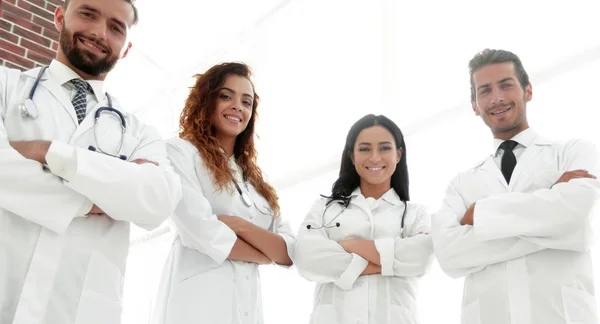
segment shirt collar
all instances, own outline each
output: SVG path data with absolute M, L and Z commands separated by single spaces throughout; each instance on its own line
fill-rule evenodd
M 527 128 L 516 135 L 510 139 L 527 148 L 532 145 L 537 135 L 533 129 Z M 494 138 L 493 143 L 493 155 L 497 154 L 499 147 L 505 140 Z
M 399 196 L 393 188 L 390 188 L 389 190 L 385 192 L 383 196 L 379 199 L 386 201 L 386 202 L 396 206 L 403 205 L 403 203 Z M 359 186 L 351 193 L 351 198 L 360 197 L 365 198 L 362 194 L 362 193 Z
M 77 73 L 64 64 L 56 60 L 52 60 L 48 68 L 53 78 L 62 86 L 63 86 L 73 79 L 82 79 Z M 89 83 L 93 91 L 94 96 L 96 97 L 97 101 L 104 100 L 105 98 L 103 89 L 104 85 L 104 81 L 96 80 L 84 80 Z

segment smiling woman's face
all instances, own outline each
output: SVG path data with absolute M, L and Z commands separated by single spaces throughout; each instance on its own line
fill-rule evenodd
M 377 186 L 386 186 L 388 190 L 391 186 L 391 178 L 401 157 L 401 149 L 396 149 L 396 143 L 392 134 L 384 127 L 377 125 L 362 130 L 359 134 L 355 143 L 353 152 L 352 159 L 357 172 L 360 177 L 361 189 L 364 185 Z
M 223 85 L 219 90 L 214 112 L 212 116 L 212 123 L 216 131 L 216 137 L 220 138 L 227 137 L 236 137 L 244 131 L 248 125 L 252 115 L 253 103 L 254 99 L 253 94 L 253 87 L 250 81 L 246 77 L 235 75 L 228 75 Z

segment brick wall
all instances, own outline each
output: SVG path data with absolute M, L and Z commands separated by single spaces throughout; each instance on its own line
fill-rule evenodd
M 57 6 L 62 4 L 64 0 L 0 0 L 0 65 L 25 70 L 41 65 L 47 65 L 55 56 L 55 52 L 58 47 L 58 33 L 54 25 L 54 12 Z

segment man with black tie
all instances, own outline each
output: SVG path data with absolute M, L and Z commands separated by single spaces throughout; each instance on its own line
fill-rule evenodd
M 466 324 L 566 324 L 570 323 L 593 324 L 598 323 L 590 248 L 592 241 L 591 220 L 594 206 L 600 196 L 600 184 L 594 175 L 598 161 L 595 146 L 581 140 L 571 140 L 564 143 L 556 143 L 539 136 L 529 127 L 526 116 L 526 104 L 532 99 L 532 86 L 520 60 L 516 55 L 508 51 L 486 49 L 476 55 L 470 62 L 472 108 L 476 115 L 481 117 L 493 134 L 493 151 L 489 157 L 469 170 L 459 174 L 450 182 L 441 210 L 432 218 L 432 233 L 435 253 L 443 270 L 452 277 L 465 277 L 461 323 Z

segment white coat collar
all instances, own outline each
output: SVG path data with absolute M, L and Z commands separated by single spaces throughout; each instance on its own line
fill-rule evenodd
M 498 166 L 493 159 L 495 152 L 476 167 L 495 175 L 498 180 L 508 189 L 511 190 L 518 181 L 519 178 L 524 171 L 528 170 L 528 164 L 535 160 L 536 156 L 541 152 L 544 146 L 552 145 L 552 142 L 538 135 L 533 130 L 528 129 L 514 136 L 513 139 L 526 148 L 520 157 L 512 175 L 510 185 L 507 185 Z M 503 140 L 495 140 L 494 147 L 496 151 Z
M 533 129 L 527 128 L 519 133 L 510 139 L 516 142 L 520 145 L 526 148 L 533 144 L 533 142 L 537 136 L 537 135 Z M 493 155 L 496 155 L 500 146 L 505 140 L 494 138 L 493 141 Z
M 553 144 L 551 141 L 539 135 L 533 130 L 533 129 L 529 128 L 516 135 L 510 139 L 515 141 L 527 149 L 528 147 L 535 146 L 545 146 Z M 488 162 L 492 163 L 494 161 L 490 159 L 494 157 L 498 154 L 499 147 L 505 140 L 497 139 L 493 139 L 492 146 L 493 150 L 491 155 L 479 161 L 474 167 L 475 168 L 481 167 Z
M 389 190 L 385 192 L 383 196 L 379 199 L 376 201 L 380 201 L 382 200 L 386 202 L 395 206 L 399 206 L 404 204 L 403 203 L 399 196 L 393 188 L 390 188 Z M 350 196 L 352 200 L 356 199 L 361 200 L 367 200 L 362 193 L 359 186 L 352 193 Z
M 50 64 L 48 69 L 50 73 L 57 83 L 63 87 L 72 79 L 82 79 L 80 76 L 64 64 L 56 60 L 52 60 Z M 103 101 L 105 98 L 103 87 L 104 89 L 104 81 L 96 80 L 84 80 L 89 83 L 93 91 L 94 96 L 96 96 L 96 100 L 99 102 Z

